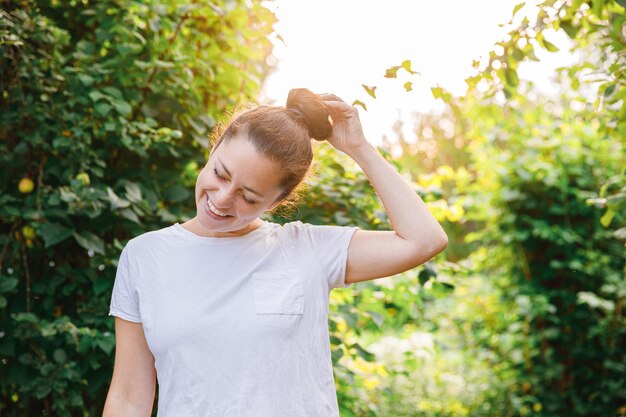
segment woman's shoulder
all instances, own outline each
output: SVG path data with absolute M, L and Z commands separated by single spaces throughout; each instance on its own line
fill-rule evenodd
M 288 222 L 282 225 L 281 231 L 289 236 L 296 238 L 305 236 L 308 237 L 314 237 L 320 235 L 328 235 L 330 236 L 345 233 L 359 228 L 355 226 L 345 226 L 325 224 L 320 224 L 305 222 L 298 220 L 294 221 Z
M 309 223 L 303 222 L 299 220 L 294 220 L 282 224 L 272 223 L 275 229 L 276 229 L 283 233 L 290 234 L 294 234 L 301 233 L 313 225 Z
M 173 233 L 173 225 L 166 226 L 159 229 L 146 231 L 128 240 L 126 247 L 133 251 L 140 251 L 143 249 L 161 245 L 171 240 Z

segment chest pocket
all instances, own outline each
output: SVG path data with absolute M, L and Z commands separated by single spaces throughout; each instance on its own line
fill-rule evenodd
M 278 272 L 257 272 L 252 275 L 254 290 L 254 306 L 256 314 L 273 314 L 302 315 L 304 311 L 304 293 L 303 278 L 298 271 L 286 272 L 288 271 L 282 271 Z

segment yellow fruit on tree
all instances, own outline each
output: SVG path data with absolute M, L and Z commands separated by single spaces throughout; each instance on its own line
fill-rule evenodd
M 88 174 L 84 172 L 82 172 L 76 175 L 76 179 L 80 180 L 84 185 L 89 185 L 90 183 L 90 178 Z
M 22 228 L 22 235 L 27 239 L 31 239 L 31 240 L 35 238 L 36 234 L 35 230 L 30 226 L 27 225 Z
M 20 180 L 20 181 L 18 185 L 18 188 L 20 192 L 24 194 L 32 192 L 34 188 L 34 183 L 30 178 L 26 177 L 25 177 Z

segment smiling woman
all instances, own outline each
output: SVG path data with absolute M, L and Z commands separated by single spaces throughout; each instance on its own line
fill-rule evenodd
M 317 95 L 303 88 L 290 91 L 286 106 L 261 106 L 238 113 L 218 136 L 207 162 L 197 178 L 195 190 L 196 216 L 184 223 L 145 233 L 129 241 L 120 258 L 109 313 L 116 316 L 116 364 L 107 404 L 121 397 L 134 404 L 149 404 L 154 374 L 159 379 L 159 417 L 249 415 L 260 417 L 339 416 L 332 366 L 327 316 L 330 291 L 361 281 L 389 276 L 420 265 L 443 250 L 447 244 L 447 236 L 418 195 L 364 137 L 357 110 L 333 94 Z M 370 231 L 352 227 L 307 224 L 297 221 L 281 225 L 263 220 L 258 217 L 287 200 L 309 172 L 313 156 L 311 139 L 328 140 L 335 148 L 351 156 L 360 165 L 381 198 L 395 230 L 391 231 Z M 122 363 L 140 364 L 125 368 Z
M 258 153 L 250 141 L 242 138 L 232 138 L 213 151 L 209 160 L 199 175 L 196 184 L 196 194 L 197 216 L 182 225 L 198 235 L 218 237 L 242 235 L 258 227 L 263 223 L 258 217 L 274 206 L 282 192 L 279 182 L 281 173 L 276 165 Z

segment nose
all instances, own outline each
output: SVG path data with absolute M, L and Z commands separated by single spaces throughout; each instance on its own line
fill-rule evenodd
M 211 199 L 214 205 L 219 209 L 226 209 L 230 207 L 231 201 L 231 193 L 228 187 L 221 187 L 218 191 L 211 196 Z

